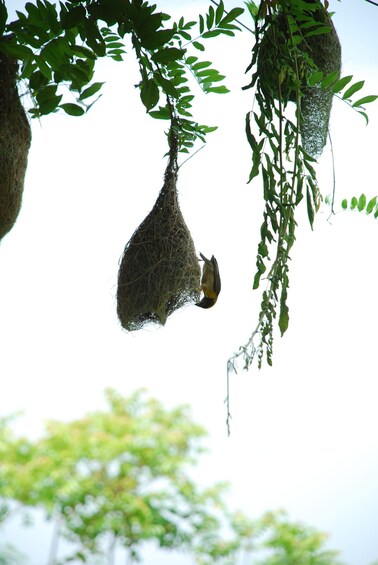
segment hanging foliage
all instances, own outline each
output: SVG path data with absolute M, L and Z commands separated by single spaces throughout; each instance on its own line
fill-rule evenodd
M 150 322 L 164 325 L 169 315 L 185 304 L 198 302 L 200 294 L 200 268 L 193 241 L 179 206 L 177 188 L 178 166 L 177 162 L 178 146 L 178 133 L 172 126 L 170 137 L 169 161 L 165 172 L 164 183 L 154 206 L 151 211 L 134 233 L 125 248 L 118 273 L 117 310 L 119 319 L 123 327 L 128 330 L 137 330 Z
M 63 0 L 58 3 L 45 0 L 26 2 L 24 12 L 17 11 L 17 19 L 8 23 L 4 0 L 0 0 L 0 30 L 7 38 L 7 42 L 0 45 L 0 50 L 20 61 L 20 78 L 26 82 L 31 94 L 32 106 L 29 110 L 31 116 L 36 118 L 61 110 L 72 116 L 81 116 L 88 111 L 100 96 L 103 82 L 93 82 L 97 60 L 106 57 L 122 62 L 126 54 L 126 43 L 130 41 L 139 65 L 141 80 L 136 86 L 139 90 L 142 103 L 150 116 L 156 119 L 170 120 L 169 108 L 165 103 L 168 95 L 173 98 L 181 124 L 179 151 L 188 152 L 198 138 L 203 142 L 206 135 L 217 128 L 200 124 L 193 119 L 192 108 L 195 95 L 189 85 L 193 76 L 204 92 L 220 94 L 230 92 L 223 82 L 225 77 L 214 68 L 211 61 L 202 60 L 206 41 L 221 35 L 232 36 L 241 29 L 234 22 L 244 12 L 243 8 L 234 8 L 227 12 L 221 0 L 215 10 L 211 5 L 206 13 L 199 16 L 197 21 L 186 21 L 183 16 L 176 22 L 172 22 L 169 14 L 159 11 L 156 4 L 137 0 L 121 2 L 117 0 Z
M 16 83 L 17 69 L 18 65 L 16 60 L 0 52 L 0 240 L 11 230 L 15 223 L 21 207 L 28 153 L 31 141 L 31 132 L 29 123 L 20 100 Z
M 252 165 L 249 182 L 258 176 L 262 179 L 265 204 L 261 226 L 253 288 L 257 289 L 264 280 L 267 286 L 263 292 L 257 325 L 247 342 L 228 360 L 228 373 L 236 371 L 239 358 L 244 361 L 244 368 L 248 369 L 256 355 L 260 368 L 265 354 L 268 365 L 272 364 L 274 326 L 277 322 L 282 336 L 287 329 L 289 322 L 288 299 L 290 252 L 295 240 L 296 228 L 296 209 L 304 199 L 311 229 L 322 199 L 318 186 L 315 167 L 316 159 L 323 149 L 327 138 L 332 99 L 335 94 L 367 119 L 363 105 L 375 100 L 376 96 L 366 96 L 354 102 L 350 98 L 363 87 L 363 80 L 350 86 L 351 76 L 340 78 L 341 48 L 331 17 L 320 0 L 282 0 L 276 1 L 262 0 L 258 8 L 253 2 L 246 2 L 255 23 L 255 44 L 252 50 L 252 60 L 246 72 L 253 70 L 251 82 L 245 89 L 255 88 L 254 109 L 246 115 L 246 135 L 252 150 Z

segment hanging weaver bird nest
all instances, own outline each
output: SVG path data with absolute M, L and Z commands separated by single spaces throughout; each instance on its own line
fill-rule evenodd
M 288 28 L 286 15 L 282 12 L 277 14 L 276 25 L 268 27 L 262 38 L 257 63 L 257 70 L 262 90 L 278 98 L 278 81 L 280 85 L 280 94 L 283 102 L 291 101 L 296 102 L 297 98 L 296 92 L 299 88 L 301 93 L 300 102 L 300 130 L 302 141 L 302 145 L 306 152 L 317 158 L 322 152 L 327 139 L 333 95 L 331 87 L 323 88 L 319 85 L 311 87 L 307 86 L 308 75 L 314 70 L 309 64 L 309 57 L 324 77 L 336 71 L 335 81 L 339 78 L 341 67 L 341 45 L 332 20 L 323 5 L 317 0 L 312 0 L 319 5 L 316 10 L 311 12 L 312 18 L 318 22 L 330 28 L 330 32 L 303 38 L 298 47 L 296 64 L 290 52 L 291 38 Z
M 176 136 L 172 134 L 168 164 L 165 172 L 164 183 L 154 206 L 149 214 L 136 230 L 127 244 L 121 261 L 118 276 L 117 301 L 117 313 L 122 326 L 129 331 L 137 330 L 149 323 L 165 324 L 168 316 L 186 303 L 199 301 L 200 292 L 200 267 L 191 235 L 179 207 L 177 190 L 176 186 L 178 173 L 177 159 L 178 145 Z
M 17 71 L 17 61 L 0 52 L 0 240 L 11 230 L 15 223 L 21 207 L 25 173 L 27 165 L 27 158 L 31 140 L 31 132 L 30 125 L 19 97 L 16 81 Z

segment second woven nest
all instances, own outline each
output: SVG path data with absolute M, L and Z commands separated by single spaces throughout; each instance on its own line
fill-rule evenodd
M 164 325 L 169 315 L 185 304 L 199 301 L 200 292 L 200 268 L 193 241 L 180 209 L 178 201 L 177 186 L 178 169 L 177 162 L 177 138 L 172 135 L 169 162 L 165 172 L 164 183 L 153 208 L 131 237 L 124 250 L 119 269 L 117 293 L 117 313 L 123 328 L 129 331 L 137 330 L 149 323 Z
M 306 86 L 308 70 L 308 56 L 325 77 L 336 71 L 336 80 L 340 77 L 341 63 L 341 45 L 335 28 L 331 18 L 326 10 L 319 0 L 311 2 L 318 4 L 317 9 L 310 12 L 314 20 L 330 28 L 329 32 L 318 35 L 306 36 L 298 46 L 299 54 L 297 64 L 300 75 L 301 87 L 301 107 L 300 130 L 303 149 L 313 157 L 318 157 L 322 152 L 327 140 L 333 96 L 332 87 L 322 88 L 318 85 L 312 87 Z M 263 88 L 267 88 L 277 96 L 277 80 L 282 81 L 282 69 L 278 66 L 282 60 L 282 52 L 287 58 L 286 68 L 292 70 L 286 71 L 288 79 L 281 86 L 283 96 L 287 100 L 296 101 L 295 88 L 295 79 L 291 80 L 290 73 L 295 76 L 296 70 L 290 58 L 289 51 L 284 48 L 291 40 L 285 15 L 281 12 L 277 16 L 277 25 L 275 29 L 269 27 L 262 38 L 258 60 L 258 73 Z

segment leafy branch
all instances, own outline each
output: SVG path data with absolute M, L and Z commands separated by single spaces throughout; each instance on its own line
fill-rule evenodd
M 378 95 L 366 95 L 354 101 L 352 97 L 364 87 L 365 81 L 363 80 L 350 84 L 353 78 L 353 75 L 349 75 L 341 78 L 334 72 L 325 77 L 321 71 L 316 71 L 309 77 L 308 82 L 309 86 L 314 87 L 331 88 L 333 94 L 339 99 L 344 102 L 350 107 L 356 111 L 365 118 L 367 124 L 369 120 L 365 108 L 366 104 L 374 102 L 378 99 Z
M 177 115 L 176 123 L 179 134 L 180 151 L 188 153 L 197 138 L 204 142 L 206 134 L 216 130 L 215 126 L 200 125 L 192 119 L 192 104 L 195 97 L 189 85 L 190 75 L 192 75 L 205 93 L 216 93 L 221 94 L 229 92 L 226 86 L 220 83 L 226 78 L 214 69 L 211 62 L 199 60 L 198 56 L 189 53 L 190 47 L 202 52 L 206 49 L 200 39 L 204 40 L 221 35 L 234 36 L 236 31 L 241 29 L 233 23 L 243 12 L 243 8 L 235 8 L 226 14 L 222 0 L 215 11 L 211 5 L 206 15 L 199 15 L 198 22 L 192 21 L 186 22 L 182 16 L 178 23 L 173 24 L 174 35 L 167 47 L 151 56 L 147 53 L 142 57 L 137 57 L 143 66 L 141 70 L 141 94 L 147 89 L 151 95 L 142 100 L 151 116 L 160 119 L 170 119 L 171 113 L 168 103 L 155 109 L 162 97 L 168 96 L 175 107 Z
M 289 39 L 283 41 L 277 13 L 268 5 L 266 16 L 262 22 L 256 17 L 256 40 L 251 64 L 248 70 L 257 64 L 257 68 L 247 89 L 256 86 L 255 98 L 259 111 L 249 112 L 246 121 L 246 135 L 252 150 L 252 165 L 249 182 L 261 173 L 265 203 L 256 263 L 257 270 L 252 288 L 258 289 L 262 279 L 268 282 L 263 292 L 258 323 L 249 340 L 228 362 L 228 372 L 236 369 L 236 363 L 239 357 L 243 358 L 244 368 L 248 368 L 257 354 L 259 368 L 265 352 L 268 365 L 272 364 L 274 322 L 276 318 L 282 336 L 289 325 L 289 309 L 287 304 L 290 252 L 295 240 L 295 210 L 306 193 L 308 217 L 312 227 L 320 199 L 315 170 L 312 165 L 314 160 L 300 145 L 300 106 L 301 98 L 300 55 L 294 33 L 294 27 L 290 29 Z M 264 47 L 262 38 L 269 28 L 272 43 L 270 57 L 276 61 L 277 67 L 271 70 L 266 78 L 261 69 L 261 51 Z M 300 14 L 284 4 L 284 16 L 298 21 Z M 290 98 L 296 102 L 295 120 L 291 119 L 286 111 Z M 252 131 L 257 126 L 257 135 Z
M 377 96 L 354 97 L 364 87 L 364 81 L 352 82 L 352 76 L 340 77 L 341 58 L 337 57 L 338 39 L 329 15 L 321 2 L 281 1 L 273 3 L 263 0 L 258 8 L 251 0 L 245 4 L 254 20 L 256 41 L 252 51 L 252 60 L 246 72 L 253 70 L 251 82 L 243 89 L 255 89 L 254 99 L 258 107 L 246 115 L 246 136 L 252 151 L 252 164 L 249 181 L 261 176 L 265 206 L 260 232 L 253 289 L 257 289 L 265 281 L 257 324 L 246 343 L 227 362 L 227 381 L 232 372 L 237 372 L 238 362 L 242 360 L 244 369 L 248 369 L 256 356 L 259 369 L 265 354 L 268 365 L 272 364 L 274 325 L 278 325 L 281 335 L 287 330 L 289 322 L 288 298 L 290 253 L 296 237 L 296 211 L 302 200 L 306 202 L 308 219 L 312 229 L 322 200 L 315 169 L 318 155 L 325 143 L 332 98 L 335 94 L 366 118 L 365 105 L 376 100 Z M 319 134 L 321 145 L 312 146 L 307 139 L 320 115 L 324 124 Z M 227 428 L 230 424 L 229 386 L 227 382 Z M 320 99 L 316 115 L 308 100 Z M 317 55 L 317 41 L 321 50 Z M 369 211 L 374 206 L 371 200 Z M 309 126 L 305 123 L 310 116 Z
M 378 196 L 375 196 L 368 200 L 365 194 L 363 192 L 359 197 L 353 196 L 348 202 L 348 199 L 344 198 L 341 203 L 341 207 L 343 211 L 347 211 L 347 210 L 360 212 L 366 215 L 372 215 L 376 220 L 378 217 Z
M 33 117 L 39 117 L 61 109 L 71 115 L 82 116 L 98 98 L 104 82 L 93 82 L 95 64 L 98 58 L 108 57 L 118 62 L 122 61 L 126 52 L 125 39 L 129 36 L 139 64 L 141 79 L 138 85 L 142 102 L 150 116 L 157 119 L 171 119 L 171 112 L 166 100 L 170 99 L 178 115 L 177 126 L 180 131 L 180 150 L 187 153 L 197 139 L 204 141 L 206 134 L 217 128 L 199 124 L 194 120 L 191 113 L 194 96 L 189 85 L 189 77 L 193 75 L 205 93 L 225 93 L 229 91 L 222 83 L 225 77 L 213 68 L 211 61 L 200 61 L 190 50 L 205 51 L 203 41 L 221 35 L 233 36 L 240 29 L 234 22 L 243 12 L 243 8 L 235 8 L 229 12 L 225 12 L 222 0 L 215 10 L 211 5 L 207 13 L 199 16 L 198 21 L 185 22 L 183 18 L 167 27 L 171 17 L 165 13 L 156 11 L 156 6 L 140 0 L 126 0 L 122 3 L 115 0 L 67 0 L 56 5 L 46 0 L 36 0 L 36 4 L 27 1 L 24 12 L 17 11 L 17 20 L 7 23 L 6 5 L 0 2 L 0 20 L 3 36 L 0 40 L 0 50 L 22 62 L 19 78 L 27 83 L 33 104 L 29 111 Z M 74 99 L 67 97 L 67 91 Z

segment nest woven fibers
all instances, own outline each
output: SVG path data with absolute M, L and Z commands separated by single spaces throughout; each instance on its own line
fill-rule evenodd
M 312 18 L 330 28 L 329 32 L 324 34 L 305 37 L 298 46 L 298 55 L 297 64 L 293 61 L 290 49 L 291 36 L 288 30 L 287 18 L 283 12 L 277 13 L 275 26 L 270 25 L 266 30 L 261 40 L 257 64 L 257 70 L 262 90 L 278 99 L 277 85 L 280 81 L 281 89 L 281 95 L 285 101 L 297 102 L 296 90 L 299 85 L 301 92 L 300 130 L 302 141 L 302 145 L 306 152 L 317 158 L 322 152 L 327 140 L 333 95 L 332 88 L 322 88 L 318 85 L 311 87 L 307 87 L 307 78 L 309 71 L 308 58 L 310 57 L 318 69 L 326 76 L 336 71 L 339 77 L 341 68 L 341 45 L 334 25 L 327 11 L 319 0 L 313 0 L 318 6 L 316 10 L 311 12 Z M 285 74 L 285 80 L 281 80 L 283 70 Z M 298 68 L 300 76 L 296 76 Z
M 332 105 L 333 95 L 331 87 L 325 88 L 317 86 L 303 88 L 303 95 L 301 101 L 301 120 L 300 129 L 303 147 L 305 151 L 314 157 L 320 156 L 326 144 L 329 127 L 329 123 Z M 316 36 L 312 36 L 306 39 L 308 53 L 320 71 L 326 76 L 337 71 L 337 78 L 340 78 L 341 64 L 341 44 L 332 20 L 326 10 L 321 6 L 319 10 L 315 13 L 315 19 L 323 23 L 331 29 L 328 33 Z
M 21 207 L 28 153 L 31 141 L 31 130 L 28 119 L 20 100 L 17 87 L 17 61 L 0 52 L 0 240 L 11 230 L 15 223 Z
M 119 267 L 117 294 L 117 313 L 123 328 L 129 331 L 137 330 L 149 323 L 164 325 L 169 315 L 187 303 L 198 302 L 200 294 L 200 268 L 193 241 L 180 209 L 178 201 L 177 184 L 178 171 L 177 158 L 177 137 L 171 136 L 169 160 L 165 173 L 163 186 L 153 208 L 134 233 L 125 248 Z

